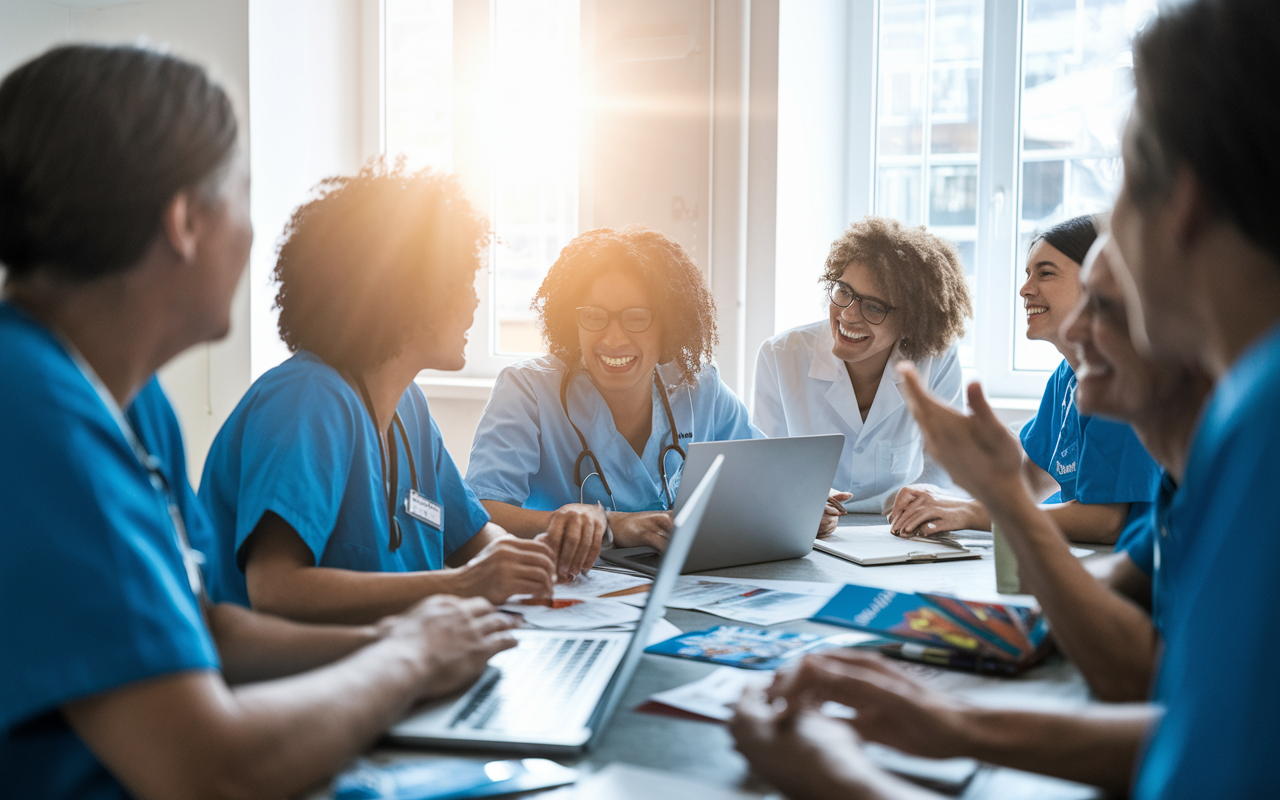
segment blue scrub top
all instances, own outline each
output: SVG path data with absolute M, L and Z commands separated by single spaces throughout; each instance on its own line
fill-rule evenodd
M 1275 669 L 1280 660 L 1280 638 L 1275 633 L 1274 616 L 1280 605 L 1280 522 L 1266 509 L 1280 479 L 1280 328 L 1274 329 L 1240 358 L 1215 390 L 1193 442 L 1184 483 L 1174 499 L 1165 526 L 1158 530 L 1158 570 L 1174 591 L 1158 595 L 1165 623 L 1165 648 L 1155 690 L 1156 699 L 1167 711 L 1152 737 L 1139 772 L 1134 796 L 1141 798 L 1274 797 L 1280 782 L 1274 767 L 1275 725 L 1280 716 L 1280 693 L 1275 690 Z
M 398 433 L 393 430 L 398 460 L 395 514 L 401 528 L 402 545 L 391 552 L 387 508 L 377 431 L 357 391 L 335 370 L 311 352 L 302 351 L 256 380 L 220 430 L 206 460 L 199 496 L 213 522 L 218 542 L 220 568 L 212 582 L 217 600 L 249 605 L 241 547 L 267 511 L 274 512 L 294 529 L 310 549 L 317 566 L 376 572 L 403 572 L 441 569 L 447 556 L 468 542 L 489 520 L 488 515 L 464 482 L 448 453 L 420 389 L 411 383 L 396 406 L 413 450 L 419 485 L 413 488 L 407 454 Z M 410 516 L 404 506 L 411 489 L 444 508 L 442 529 Z
M 1059 483 L 1061 491 L 1048 499 L 1050 503 L 1076 501 L 1087 504 L 1131 503 L 1125 524 L 1115 547 L 1116 553 L 1128 550 L 1150 510 L 1159 490 L 1162 471 L 1138 439 L 1129 425 L 1078 413 L 1075 401 L 1076 376 L 1065 358 L 1049 379 L 1036 415 L 1022 427 L 1021 438 L 1026 455 Z
M 598 477 L 591 477 L 591 459 L 584 460 L 582 489 L 574 482 L 574 464 L 583 448 L 561 405 L 559 390 L 565 367 L 557 357 L 546 356 L 517 363 L 501 371 L 475 434 L 466 479 L 479 497 L 530 509 L 550 511 L 570 503 L 602 503 L 606 509 L 627 512 L 667 509 L 658 462 L 659 454 L 672 440 L 671 428 L 656 385 L 653 390 L 653 417 L 650 437 L 640 457 L 616 428 L 611 411 L 584 369 L 575 371 L 568 390 L 568 411 L 600 462 L 614 497 L 610 498 Z M 750 421 L 745 405 L 722 381 L 714 364 L 699 372 L 692 384 L 678 385 L 678 370 L 674 362 L 659 367 L 659 376 L 666 387 L 681 446 L 698 442 L 765 437 Z M 677 495 L 684 461 L 669 451 L 665 461 L 672 499 Z
M 191 588 L 163 493 L 156 490 L 104 402 L 56 338 L 22 310 L 0 302 L 0 454 L 0 507 L 5 526 L 0 541 L 0 764 L 0 795 L 18 798 L 120 798 L 128 796 L 58 713 L 65 703 L 178 671 L 219 669 L 218 655 Z M 207 549 L 209 533 L 186 478 L 182 439 L 175 415 L 158 383 L 152 378 L 125 412 L 146 450 L 157 459 L 184 518 L 193 547 Z

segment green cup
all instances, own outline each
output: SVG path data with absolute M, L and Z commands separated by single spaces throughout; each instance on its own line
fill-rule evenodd
M 1016 559 L 1013 551 L 1009 545 L 1007 540 L 997 525 L 993 521 L 992 526 L 997 593 L 1006 594 L 1017 594 L 1021 592 Z

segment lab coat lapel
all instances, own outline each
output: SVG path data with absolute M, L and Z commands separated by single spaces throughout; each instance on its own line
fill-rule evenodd
M 898 386 L 901 378 L 897 371 L 897 365 L 903 359 L 896 345 L 887 363 L 866 421 L 866 430 L 873 430 L 888 419 L 905 404 Z M 927 367 L 922 372 L 922 380 L 928 385 Z
M 824 398 L 853 433 L 855 437 L 861 434 L 864 426 L 850 378 L 843 362 L 832 353 L 834 341 L 829 324 L 823 328 L 816 342 L 808 377 L 831 383 L 825 393 Z

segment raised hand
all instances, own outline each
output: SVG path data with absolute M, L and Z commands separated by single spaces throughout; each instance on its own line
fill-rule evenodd
M 897 367 L 903 377 L 904 399 L 922 430 L 926 449 L 933 459 L 949 473 L 954 481 L 986 506 L 991 507 L 989 500 L 1007 496 L 1010 491 L 1027 492 L 1021 476 L 1022 451 L 1017 439 L 999 420 L 987 402 L 978 382 L 968 386 L 968 400 L 973 414 L 964 414 L 933 398 L 923 386 L 913 364 L 903 363 Z

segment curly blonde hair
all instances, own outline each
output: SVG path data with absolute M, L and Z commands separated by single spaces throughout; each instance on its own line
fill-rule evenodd
M 820 282 L 828 286 L 838 281 L 848 265 L 853 261 L 866 266 L 887 294 L 883 299 L 894 307 L 899 319 L 901 334 L 899 346 L 904 357 L 915 360 L 942 353 L 964 335 L 965 319 L 973 317 L 973 307 L 961 260 L 952 244 L 920 227 L 905 226 L 896 220 L 875 216 L 868 216 L 852 225 L 832 244 Z
M 683 248 L 664 234 L 640 225 L 629 225 L 620 229 L 602 228 L 583 233 L 566 245 L 549 271 L 531 303 L 549 351 L 571 367 L 581 359 L 576 311 L 592 281 L 612 270 L 621 270 L 638 278 L 653 295 L 654 315 L 662 321 L 663 339 L 659 363 L 676 362 L 682 382 L 689 382 L 712 360 L 718 340 L 715 305 L 702 274 Z

